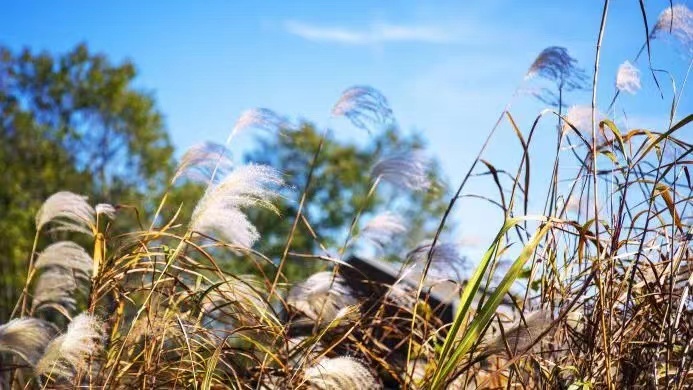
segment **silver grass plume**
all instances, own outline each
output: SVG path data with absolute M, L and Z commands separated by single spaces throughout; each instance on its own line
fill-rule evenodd
M 255 108 L 244 111 L 236 122 L 227 140 L 227 143 L 238 133 L 246 129 L 253 127 L 269 131 L 279 132 L 283 130 L 291 127 L 290 121 L 285 117 L 278 114 L 272 110 L 265 108 Z
M 520 320 L 503 331 L 494 336 L 484 343 L 483 352 L 486 356 L 507 351 L 506 343 L 510 350 L 513 354 L 523 352 L 529 348 L 537 339 L 542 334 L 552 325 L 551 311 L 539 310 L 528 313 L 524 315 L 524 321 Z
M 640 71 L 632 64 L 628 61 L 626 61 L 619 66 L 616 79 L 616 88 L 620 91 L 627 92 L 631 94 L 635 94 L 641 87 L 640 75 Z
M 92 272 L 93 260 L 85 250 L 79 245 L 70 241 L 61 241 L 50 245 L 43 250 L 39 255 L 35 265 L 36 269 L 46 269 L 50 267 L 59 267 L 67 271 L 76 273 L 74 274 L 83 279 L 88 280 Z
M 652 38 L 658 38 L 663 37 L 669 34 L 679 41 L 683 46 L 689 50 L 693 50 L 693 12 L 684 4 L 677 4 L 672 7 L 666 8 L 660 15 L 657 22 L 652 31 Z
M 563 127 L 567 129 L 571 125 L 574 127 L 584 135 L 591 134 L 592 122 L 592 109 L 590 106 L 582 105 L 575 105 L 570 107 L 565 116 L 566 122 Z
M 569 54 L 567 49 L 563 47 L 553 46 L 546 48 L 539 54 L 531 65 L 525 77 L 530 78 L 538 76 L 551 80 L 562 82 L 566 82 L 571 74 L 577 71 L 576 65 L 577 61 Z
M 431 252 L 431 264 L 429 270 L 428 276 L 437 279 L 449 279 L 457 281 L 461 280 L 462 272 L 466 266 L 465 260 L 460 254 L 457 245 L 453 243 L 443 242 L 439 242 L 432 248 L 432 241 L 425 241 L 407 253 L 406 257 L 407 262 L 415 264 L 422 268 L 427 261 L 429 252 Z
M 76 302 L 74 295 L 78 288 L 78 284 L 72 271 L 59 267 L 51 267 L 41 273 L 34 288 L 32 304 L 33 311 L 39 310 L 43 308 L 52 307 L 62 312 L 66 311 L 68 312 L 73 311 L 76 307 Z
M 97 204 L 94 209 L 95 209 L 96 215 L 103 215 L 112 220 L 114 220 L 116 216 L 116 208 L 110 204 L 102 203 L 101 204 Z
M 379 161 L 373 166 L 371 174 L 373 178 L 382 180 L 402 189 L 413 190 L 425 190 L 431 183 L 427 175 L 427 171 L 429 167 L 429 161 L 421 151 L 417 150 L 413 150 L 392 155 Z
M 388 245 L 396 236 L 404 233 L 407 229 L 404 225 L 404 220 L 399 216 L 390 212 L 386 212 L 377 215 L 370 220 L 361 231 L 360 235 L 364 238 L 375 244 L 378 248 L 382 249 Z
M 569 91 L 583 89 L 587 88 L 587 77 L 582 69 L 577 66 L 577 60 L 571 56 L 566 48 L 556 46 L 552 46 L 545 49 L 540 53 L 530 67 L 524 79 L 530 79 L 538 76 L 555 83 L 559 92 L 558 94 L 548 88 L 540 88 L 531 92 L 534 96 L 545 103 L 555 107 L 564 105 L 560 95 L 560 91 Z
M 367 86 L 354 86 L 345 90 L 331 110 L 332 115 L 337 117 L 342 116 L 347 117 L 354 126 L 369 131 L 369 124 L 387 123 L 392 117 L 392 111 L 387 100 L 384 95 L 374 88 Z
M 90 314 L 83 313 L 72 319 L 64 334 L 54 339 L 47 347 L 43 356 L 36 365 L 34 370 L 37 375 L 47 375 L 53 377 L 73 378 L 77 371 L 87 368 L 88 358 L 96 353 L 101 347 L 103 339 L 103 323 Z
M 95 210 L 87 202 L 87 197 L 79 195 L 67 191 L 63 191 L 51 195 L 43 204 L 36 215 L 36 225 L 38 232 L 47 224 L 51 222 L 57 225 L 54 230 L 59 230 L 77 232 L 93 235 L 95 228 Z
M 0 326 L 0 352 L 9 352 L 17 355 L 31 365 L 35 365 L 42 355 L 52 336 L 52 332 L 48 324 L 41 320 L 33 318 L 24 317 L 12 320 L 7 323 Z
M 346 357 L 338 357 L 334 358 L 323 358 L 315 365 L 306 369 L 304 375 L 305 379 L 310 385 L 312 389 L 329 390 L 356 389 L 380 389 L 383 387 L 376 378 L 366 366 L 354 358 Z
M 358 303 L 356 298 L 351 290 L 346 284 L 343 278 L 328 271 L 315 273 L 303 282 L 295 284 L 288 293 L 287 304 L 310 319 L 316 321 L 320 318 L 320 324 L 328 323 L 334 320 L 343 313 L 345 309 Z
M 249 248 L 258 240 L 260 236 L 256 228 L 248 219 L 241 209 L 248 207 L 261 207 L 279 214 L 278 209 L 270 201 L 278 196 L 278 188 L 283 186 L 284 182 L 279 172 L 269 166 L 259 165 L 245 165 L 235 169 L 218 184 L 208 189 L 194 210 L 191 220 L 191 228 L 195 231 L 207 234 L 217 233 L 229 243 L 243 247 Z
M 207 183 L 211 180 L 213 173 L 215 178 L 225 177 L 233 168 L 233 163 L 230 157 L 232 153 L 223 145 L 211 142 L 205 142 L 193 146 L 184 153 L 173 177 L 171 183 L 175 182 L 183 176 L 191 180 L 203 183 Z
M 570 129 L 570 124 L 574 127 L 582 134 L 585 139 L 590 140 L 592 135 L 592 109 L 590 106 L 582 105 L 574 105 L 569 108 L 565 116 L 565 120 L 563 124 L 563 129 L 566 130 Z M 602 142 L 605 138 L 605 134 L 599 130 L 598 124 L 601 120 L 606 119 L 606 115 L 597 110 L 595 114 L 595 126 L 597 126 L 597 132 L 598 142 Z

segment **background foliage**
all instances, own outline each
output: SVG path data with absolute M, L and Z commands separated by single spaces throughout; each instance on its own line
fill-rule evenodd
M 0 264 L 5 272 L 0 275 L 0 321 L 7 319 L 23 285 L 34 231 L 34 215 L 43 200 L 57 191 L 66 190 L 87 195 L 93 203 L 107 202 L 123 206 L 116 228 L 131 231 L 154 214 L 159 196 L 170 189 L 162 220 L 172 217 L 182 204 L 180 215 L 187 218 L 203 191 L 195 182 L 173 188 L 168 186 L 175 165 L 174 150 L 164 124 L 163 116 L 151 94 L 136 87 L 137 70 L 132 62 L 113 63 L 102 54 L 91 52 L 85 43 L 66 53 L 36 53 L 28 49 L 17 52 L 0 46 L 0 161 L 2 185 L 0 189 Z M 327 137 L 315 171 L 315 184 L 309 191 L 307 209 L 324 245 L 337 244 L 349 227 L 354 210 L 363 206 L 368 184 L 368 171 L 373 162 L 391 151 L 423 147 L 423 141 L 415 136 L 405 136 L 395 126 L 376 135 L 363 146 Z M 320 142 L 321 132 L 308 122 L 300 124 L 298 132 L 266 134 L 258 137 L 258 146 L 245 158 L 281 169 L 294 190 L 279 205 L 282 216 L 289 218 L 296 213 L 295 195 L 305 187 L 305 173 Z M 402 251 L 436 227 L 433 222 L 443 209 L 444 187 L 438 184 L 425 194 L 403 195 L 396 206 L 416 229 L 400 239 Z M 264 237 L 259 249 L 271 258 L 281 255 L 285 242 L 287 224 L 277 224 L 276 219 L 261 213 L 251 215 Z M 292 251 L 313 253 L 318 244 L 304 229 L 298 231 L 292 246 Z M 289 263 L 286 274 L 297 278 L 306 276 L 316 265 Z M 365 213 L 393 206 L 385 195 L 369 199 Z M 240 271 L 249 271 L 248 266 L 242 262 L 227 265 Z

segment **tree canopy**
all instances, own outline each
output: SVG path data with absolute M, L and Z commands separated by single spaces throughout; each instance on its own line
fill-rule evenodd
M 22 288 L 35 231 L 34 216 L 44 199 L 56 192 L 66 190 L 88 196 L 93 204 L 104 202 L 137 208 L 138 213 L 123 212 L 115 225 L 132 231 L 152 216 L 163 194 L 168 193 L 161 220 L 170 218 L 182 203 L 181 215 L 189 214 L 205 189 L 192 181 L 176 187 L 169 186 L 175 165 L 174 151 L 153 95 L 136 87 L 137 69 L 131 62 L 112 63 L 104 54 L 93 53 L 83 44 L 64 54 L 37 53 L 27 49 L 17 51 L 0 46 L 0 160 L 2 185 L 0 189 L 0 261 L 5 272 L 0 276 L 0 319 L 7 318 Z M 426 238 L 430 238 L 446 205 L 443 201 L 445 189 L 433 159 L 427 171 L 432 183 L 425 191 L 405 191 L 383 183 L 369 196 L 372 183 L 371 169 L 377 161 L 394 153 L 424 148 L 422 137 L 405 135 L 395 126 L 370 135 L 363 132 L 366 142 L 350 143 L 324 134 L 311 123 L 303 122 L 290 131 L 266 134 L 258 137 L 257 146 L 244 156 L 246 160 L 275 167 L 283 173 L 292 190 L 278 204 L 282 221 L 267 213 L 251 212 L 250 216 L 263 238 L 256 249 L 275 262 L 282 256 L 298 206 L 297 198 L 307 189 L 304 213 L 307 223 L 298 223 L 290 249 L 292 253 L 319 254 L 322 247 L 342 248 L 356 214 L 361 217 L 353 233 L 379 212 L 389 211 L 400 216 L 407 226 L 407 232 L 396 236 L 392 244 L 377 254 L 383 257 L 400 256 Z M 285 270 L 289 278 L 304 277 L 321 263 L 291 263 Z M 242 260 L 225 264 L 239 271 L 250 271 Z M 307 188 L 307 177 L 312 168 L 312 179 Z M 321 145 L 321 150 L 314 165 L 314 155 Z
M 424 191 L 407 191 L 380 183 L 376 192 L 368 196 L 372 183 L 371 170 L 375 163 L 386 157 L 406 151 L 418 150 L 424 147 L 424 140 L 418 135 L 405 135 L 395 126 L 370 136 L 369 142 L 362 145 L 347 142 L 328 135 L 323 139 L 322 131 L 309 122 L 301 122 L 294 131 L 258 137 L 257 148 L 245 155 L 247 161 L 271 165 L 284 173 L 293 194 L 280 201 L 281 216 L 293 219 L 299 206 L 296 195 L 306 191 L 304 214 L 310 227 L 299 223 L 291 244 L 291 252 L 310 254 L 321 253 L 321 247 L 339 249 L 344 243 L 354 217 L 360 213 L 359 225 L 363 225 L 377 214 L 388 211 L 401 217 L 408 230 L 375 255 L 387 258 L 399 257 L 425 239 L 430 239 L 447 204 L 444 199 L 446 188 L 443 180 L 439 175 L 435 160 L 431 158 L 427 173 L 433 184 Z M 259 251 L 274 258 L 281 257 L 292 226 L 289 220 L 278 224 L 276 217 L 266 213 L 258 213 L 255 217 L 255 223 L 264 238 L 260 243 Z M 307 263 L 295 270 L 305 276 Z M 311 166 L 313 171 L 311 182 L 306 185 Z M 322 148 L 314 163 L 314 157 L 322 141 Z M 312 237 L 314 232 L 317 236 L 317 240 Z
M 133 87 L 138 72 L 132 62 L 112 63 L 103 55 L 90 52 L 87 46 L 83 44 L 64 54 L 36 53 L 28 49 L 14 51 L 6 47 L 0 47 L 0 160 L 2 185 L 0 190 L 0 260 L 3 264 L 2 285 L 5 291 L 0 304 L 0 318 L 5 318 L 21 288 L 34 233 L 34 215 L 43 200 L 55 191 L 68 190 L 89 196 L 95 201 L 106 201 L 116 203 L 140 203 L 141 194 L 159 192 L 173 168 L 173 148 L 152 95 Z

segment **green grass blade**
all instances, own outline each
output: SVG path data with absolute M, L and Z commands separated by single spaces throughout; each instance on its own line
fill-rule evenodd
M 486 256 L 491 251 L 495 251 L 504 233 L 522 220 L 522 218 L 514 218 L 507 221 L 484 258 L 487 264 L 481 264 L 473 277 L 479 280 L 470 280 L 461 299 L 461 307 L 445 342 L 448 349 L 444 348 L 439 361 L 440 363 L 432 379 L 432 389 L 438 389 L 443 385 L 443 381 L 451 372 L 478 339 L 482 331 L 493 317 L 504 296 L 521 273 L 524 266 L 552 225 L 547 222 L 525 247 L 510 268 L 499 285 L 471 323 L 460 343 L 452 350 L 450 346 L 455 342 L 457 332 L 464 321 L 471 302 L 491 258 Z M 477 285 L 472 286 L 473 282 Z

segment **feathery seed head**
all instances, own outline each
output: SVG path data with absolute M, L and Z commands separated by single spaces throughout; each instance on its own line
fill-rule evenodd
M 47 223 L 52 222 L 57 225 L 56 230 L 79 232 L 92 235 L 95 229 L 95 210 L 87 202 L 87 197 L 78 195 L 67 191 L 63 191 L 51 195 L 43 204 L 36 215 L 36 224 L 37 230 L 41 230 Z
M 374 88 L 367 86 L 353 86 L 344 91 L 337 102 L 332 109 L 332 115 L 336 117 L 343 116 L 347 117 L 354 126 L 369 131 L 368 124 L 375 124 L 386 123 L 392 119 L 392 111 L 387 100 L 384 95 Z
M 45 375 L 69 378 L 73 377 L 77 371 L 86 368 L 88 358 L 99 350 L 103 339 L 103 323 L 90 314 L 82 313 L 74 318 L 68 326 L 66 333 L 54 339 L 48 346 L 44 355 L 34 368 L 37 375 Z
M 431 263 L 428 276 L 438 279 L 449 279 L 456 280 L 460 279 L 460 271 L 466 267 L 465 260 L 459 253 L 457 245 L 453 243 L 443 243 L 439 242 L 431 249 L 432 242 L 425 241 L 407 253 L 406 257 L 408 261 L 414 264 L 423 266 L 427 261 L 429 252 L 431 252 Z
M 306 380 L 314 389 L 327 390 L 356 389 L 380 389 L 383 387 L 376 378 L 366 366 L 354 358 L 346 357 L 337 357 L 335 358 L 323 358 L 313 366 L 306 369 L 304 374 Z
M 236 168 L 216 186 L 209 188 L 194 210 L 191 220 L 191 228 L 196 231 L 207 234 L 218 232 L 223 239 L 232 244 L 250 248 L 259 238 L 259 234 L 256 229 L 240 209 L 247 207 L 261 207 L 279 214 L 278 208 L 272 203 L 272 199 L 278 197 L 278 189 L 285 185 L 279 172 L 269 166 L 259 165 L 247 165 Z
M 563 129 L 566 130 L 570 129 L 570 124 L 578 130 L 582 134 L 585 139 L 590 140 L 592 136 L 592 109 L 590 106 L 582 105 L 576 105 L 569 108 L 564 120 Z M 597 126 L 597 141 L 600 143 L 604 141 L 607 137 L 603 130 L 599 128 L 599 122 L 607 118 L 605 114 L 597 110 L 595 113 L 595 126 Z
M 321 319 L 321 323 L 328 323 L 335 319 L 342 309 L 357 304 L 357 300 L 343 278 L 328 271 L 315 273 L 302 283 L 295 284 L 290 290 L 286 301 L 288 305 L 309 318 L 315 320 Z
M 186 177 L 191 180 L 203 183 L 207 183 L 212 177 L 213 172 L 215 179 L 225 177 L 233 168 L 233 163 L 230 157 L 232 153 L 223 145 L 211 142 L 205 142 L 193 146 L 187 150 L 183 156 L 173 177 L 171 183 L 173 183 L 181 177 Z
M 232 131 L 228 138 L 227 143 L 237 134 L 245 129 L 253 127 L 265 130 L 278 132 L 282 130 L 290 128 L 291 124 L 288 119 L 267 108 L 255 108 L 244 111 L 236 122 Z
M 70 272 L 74 271 L 76 275 L 87 280 L 91 274 L 93 265 L 93 260 L 81 246 L 71 241 L 61 241 L 50 245 L 43 250 L 39 255 L 35 265 L 36 269 L 45 269 L 51 267 L 60 267 L 65 270 Z
M 115 207 L 110 204 L 102 203 L 101 204 L 97 204 L 95 207 L 95 211 L 97 215 L 104 215 L 108 218 L 112 220 L 114 220 L 115 219 L 116 211 Z
M 382 249 L 397 236 L 406 232 L 406 228 L 404 225 L 404 220 L 399 216 L 389 212 L 385 212 L 374 217 L 369 221 L 361 231 L 361 235 L 366 239 L 374 243 L 378 247 Z
M 588 85 L 586 76 L 584 70 L 577 66 L 577 60 L 570 56 L 566 48 L 553 46 L 545 49 L 538 56 L 530 67 L 524 79 L 530 79 L 536 76 L 541 77 L 556 84 L 559 91 L 569 91 L 573 90 L 586 89 Z M 540 88 L 532 94 L 540 100 L 552 106 L 562 106 L 564 103 L 554 91 L 548 88 Z
M 537 76 L 560 82 L 565 81 L 571 74 L 583 72 L 576 66 L 577 61 L 569 54 L 567 49 L 563 47 L 553 46 L 544 49 L 537 57 L 530 67 L 525 77 L 528 79 Z
M 627 92 L 631 94 L 635 94 L 641 87 L 640 76 L 640 71 L 632 64 L 628 61 L 626 61 L 620 65 L 618 71 L 616 79 L 616 87 L 619 91 L 623 91 Z
M 431 183 L 427 175 L 427 171 L 429 167 L 429 161 L 421 151 L 416 150 L 399 153 L 383 159 L 378 162 L 373 166 L 371 176 L 376 179 L 381 179 L 399 188 L 411 190 L 425 190 Z
M 50 267 L 40 274 L 34 290 L 32 305 L 34 311 L 47 307 L 56 305 L 63 308 L 68 311 L 74 310 L 76 306 L 76 302 L 74 295 L 78 288 L 78 284 L 72 271 L 59 267 Z
M 569 127 L 569 123 L 570 124 L 585 135 L 590 134 L 592 126 L 592 111 L 591 107 L 584 105 L 575 105 L 570 107 L 565 117 L 567 123 L 563 127 Z
M 652 33 L 653 38 L 658 38 L 663 37 L 669 34 L 677 40 L 686 48 L 690 51 L 693 47 L 693 11 L 684 4 L 677 4 L 672 7 L 667 7 L 660 15 Z
M 5 351 L 13 353 L 19 356 L 28 363 L 34 366 L 41 357 L 52 336 L 52 332 L 48 324 L 38 319 L 25 317 L 23 318 L 18 318 L 0 326 L 0 351 Z

